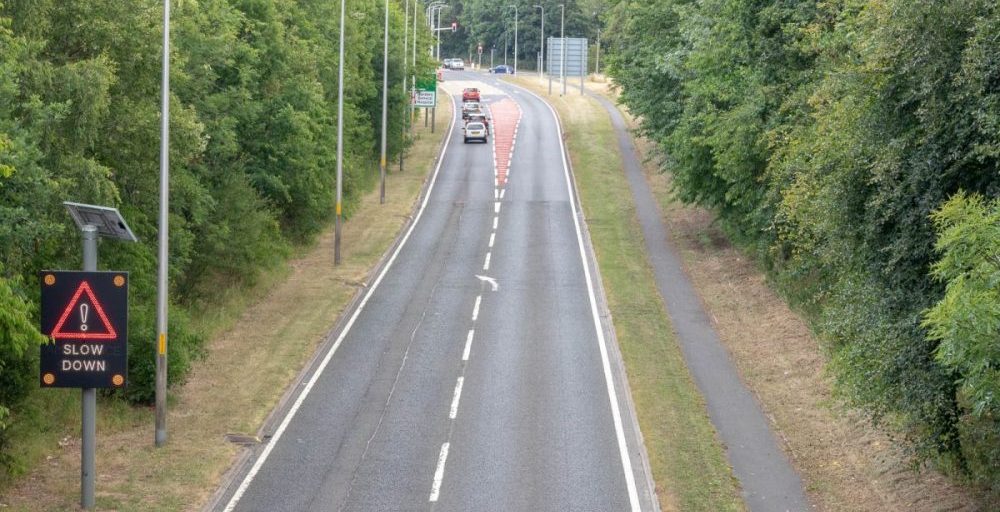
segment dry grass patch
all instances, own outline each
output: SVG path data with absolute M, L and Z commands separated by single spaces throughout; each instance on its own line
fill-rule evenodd
M 451 106 L 447 103 L 437 117 L 437 133 L 432 136 L 420 121 L 416 126 L 419 139 L 408 157 L 406 173 L 392 172 L 387 179 L 387 204 L 379 205 L 378 191 L 368 194 L 352 218 L 343 225 L 342 265 L 333 267 L 333 229 L 326 231 L 317 243 L 254 289 L 237 293 L 217 311 L 203 313 L 215 323 L 231 326 L 209 340 L 207 358 L 196 363 L 187 383 L 173 389 L 168 421 L 169 443 L 159 450 L 153 447 L 153 410 L 134 409 L 115 402 L 101 401 L 99 408 L 97 467 L 97 505 L 99 510 L 140 511 L 200 510 L 242 449 L 224 440 L 227 433 L 254 434 L 319 345 L 408 219 L 435 157 L 451 116 Z M 75 509 L 79 500 L 79 428 L 68 422 L 65 446 L 54 447 L 48 460 L 31 471 L 0 500 L 7 510 L 44 510 L 59 511 Z

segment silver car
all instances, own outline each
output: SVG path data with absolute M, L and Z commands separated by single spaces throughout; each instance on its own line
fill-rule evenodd
M 464 128 L 464 143 L 468 143 L 471 140 L 478 140 L 484 143 L 488 142 L 488 132 L 484 123 L 480 122 L 468 122 Z

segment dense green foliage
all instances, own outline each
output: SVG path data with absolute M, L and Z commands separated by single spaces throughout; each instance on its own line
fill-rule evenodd
M 1000 342 L 996 335 L 996 253 L 999 234 L 983 203 L 961 197 L 944 205 L 961 190 L 995 199 L 1000 191 L 1000 48 L 996 44 L 1000 14 L 995 2 L 983 0 L 620 0 L 607 16 L 611 73 L 621 87 L 623 103 L 642 118 L 642 131 L 660 144 L 680 198 L 713 208 L 734 237 L 758 253 L 787 292 L 807 310 L 832 349 L 840 395 L 902 431 L 919 455 L 938 457 L 990 485 L 1000 481 L 1000 409 L 993 397 Z
M 565 5 L 565 37 L 585 37 L 595 41 L 600 16 L 606 9 L 607 0 L 508 0 L 501 2 L 486 0 L 452 0 L 441 16 L 442 25 L 446 26 L 453 21 L 458 22 L 458 30 L 454 32 L 443 32 L 441 39 L 441 56 L 477 60 L 477 46 L 482 43 L 484 50 L 482 61 L 484 67 L 489 66 L 491 49 L 494 50 L 494 64 L 503 64 L 506 48 L 507 64 L 513 64 L 515 56 L 515 6 L 517 11 L 517 40 L 518 68 L 525 66 L 537 70 L 537 56 L 540 49 L 541 21 L 542 10 L 534 6 L 539 5 L 544 7 L 546 37 L 559 37 L 562 10 L 559 5 Z
M 3 0 L 0 4 L 0 262 L 0 451 L 6 424 L 17 419 L 17 405 L 37 383 L 38 270 L 79 268 L 80 237 L 61 203 L 65 200 L 117 206 L 141 240 L 138 244 L 102 242 L 99 267 L 131 271 L 129 385 L 122 395 L 135 402 L 151 401 L 153 392 L 159 165 L 162 2 L 102 0 Z M 328 223 L 334 210 L 339 2 L 307 0 L 188 0 L 175 3 L 172 15 L 170 266 L 170 383 L 183 382 L 191 361 L 203 351 L 201 335 L 189 327 L 188 313 L 209 303 L 220 288 L 252 283 L 259 273 L 287 256 L 290 245 L 309 241 Z M 370 189 L 376 180 L 381 116 L 383 2 L 349 0 L 346 17 L 344 204 L 348 216 L 359 195 Z M 403 138 L 402 37 L 391 38 L 389 156 L 398 155 L 407 142 Z M 401 36 L 405 4 L 391 1 L 391 32 Z M 431 70 L 425 51 L 419 53 L 422 72 Z M 421 30 L 422 48 L 428 44 L 429 34 Z

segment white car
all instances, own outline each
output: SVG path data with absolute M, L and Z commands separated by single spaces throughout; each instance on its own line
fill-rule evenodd
M 456 58 L 458 59 L 452 59 L 450 68 L 454 70 L 464 70 L 464 61 L 461 59 Z
M 472 101 L 468 101 L 462 103 L 462 116 L 463 120 L 468 119 L 469 115 L 473 113 L 481 113 L 482 109 L 479 102 Z
M 478 140 L 485 143 L 488 142 L 488 132 L 484 123 L 480 122 L 468 122 L 464 128 L 464 143 L 467 143 L 471 140 Z

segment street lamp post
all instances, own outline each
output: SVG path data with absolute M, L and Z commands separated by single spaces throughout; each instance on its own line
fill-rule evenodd
M 405 0 L 403 31 L 404 36 L 402 56 L 403 69 L 402 90 L 405 96 L 407 92 L 407 81 L 408 77 L 407 73 L 408 61 L 407 54 L 408 50 L 409 18 L 409 0 Z M 406 138 L 409 104 L 408 102 L 402 110 L 401 141 L 401 145 L 399 155 L 399 171 L 403 173 L 404 167 L 404 156 L 406 144 Z
M 440 25 L 441 11 L 448 6 L 444 3 L 434 2 L 429 6 L 430 18 L 430 25 L 433 32 L 436 33 L 436 55 L 435 52 L 435 48 L 432 44 L 431 51 L 431 56 L 440 62 L 440 34 L 441 30 Z M 435 12 L 436 14 L 436 24 L 435 21 Z
M 170 43 L 169 27 L 170 23 L 170 0 L 165 0 L 163 15 L 163 51 L 161 97 L 160 189 L 157 306 L 157 331 L 158 335 L 155 365 L 155 420 L 154 443 L 155 447 L 162 447 L 167 441 L 167 361 L 168 303 L 168 246 L 169 242 L 168 229 L 169 211 L 168 207 L 169 195 L 169 111 L 170 69 L 169 65 Z
M 336 200 L 335 211 L 336 215 L 335 226 L 334 264 L 339 266 L 341 259 L 341 228 L 342 206 L 343 148 L 343 110 L 344 82 L 345 6 L 345 0 L 341 0 L 340 18 L 338 78 L 338 104 L 337 127 L 337 144 L 336 193 Z
M 515 12 L 515 25 L 514 27 L 515 31 L 514 46 L 513 73 L 516 77 L 517 75 L 518 49 L 518 5 L 508 5 L 508 7 L 513 7 Z
M 566 55 L 565 24 L 565 4 L 560 4 L 561 12 L 561 32 L 560 36 L 561 40 L 561 53 L 560 76 L 562 84 L 562 95 L 566 95 L 566 79 L 565 75 Z
M 388 106 L 387 102 L 388 90 L 388 48 L 389 14 L 389 0 L 385 0 L 384 5 L 384 31 L 383 54 L 383 74 L 382 103 L 380 158 L 380 204 L 385 204 L 385 188 L 387 157 L 387 110 Z
M 595 75 L 600 75 L 599 68 L 600 62 L 601 40 L 600 36 L 601 32 L 600 31 L 600 27 L 597 28 L 597 41 L 596 54 L 595 71 Z
M 508 62 L 507 57 L 508 59 L 509 37 L 509 32 L 505 30 L 504 35 L 505 35 L 504 52 L 504 66 L 507 66 Z
M 541 9 L 541 21 L 540 44 L 539 75 L 540 81 L 544 81 L 543 72 L 544 74 L 544 50 L 545 52 L 544 38 L 545 32 L 544 28 L 545 20 L 544 5 L 534 5 L 535 8 Z

